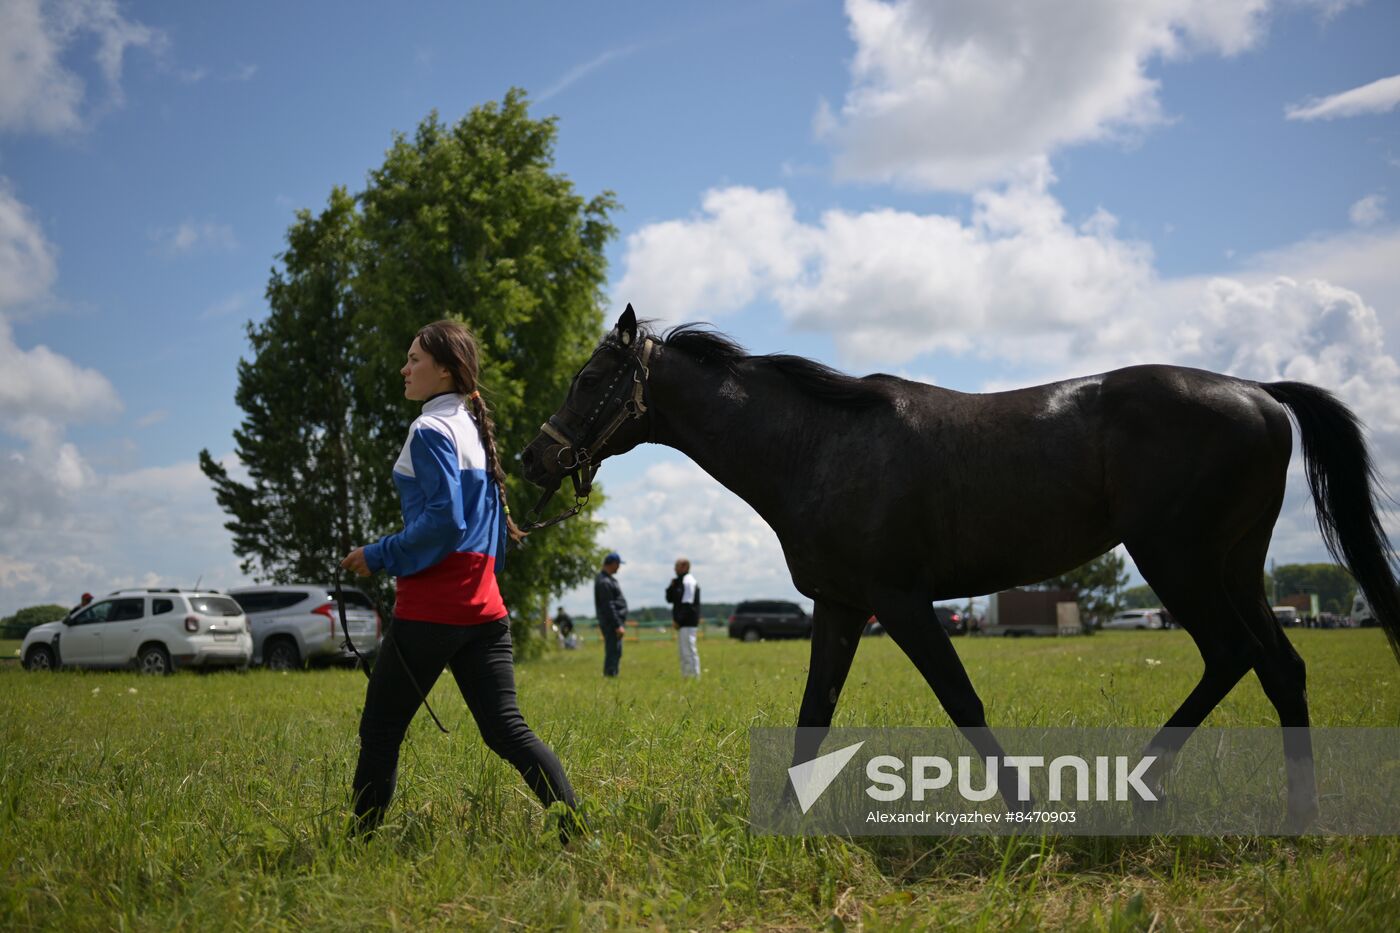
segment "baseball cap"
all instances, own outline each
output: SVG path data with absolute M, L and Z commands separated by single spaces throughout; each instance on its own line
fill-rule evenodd
M 603 563 L 616 562 L 620 564 L 623 562 L 620 556 L 617 552 L 611 552 L 606 555 Z

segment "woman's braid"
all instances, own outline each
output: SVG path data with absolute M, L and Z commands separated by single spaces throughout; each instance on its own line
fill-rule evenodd
M 494 436 L 494 424 L 486 404 L 479 391 L 471 392 L 469 398 L 473 414 L 480 434 L 490 473 L 495 477 L 500 502 L 503 509 L 509 537 L 512 542 L 520 542 L 527 535 L 514 522 L 510 514 L 505 485 L 505 475 L 500 463 Z

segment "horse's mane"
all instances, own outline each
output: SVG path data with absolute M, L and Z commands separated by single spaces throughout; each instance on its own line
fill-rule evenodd
M 678 351 L 705 365 L 715 366 L 734 373 L 741 364 L 748 362 L 776 370 L 809 395 L 848 408 L 863 408 L 890 401 L 892 377 L 882 374 L 854 377 L 807 358 L 786 354 L 751 355 L 730 337 L 704 324 L 688 323 L 674 327 L 658 338 L 664 347 Z

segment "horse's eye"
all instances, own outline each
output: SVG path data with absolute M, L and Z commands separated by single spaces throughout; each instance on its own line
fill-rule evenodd
M 586 389 L 591 389 L 597 386 L 601 382 L 601 377 L 596 374 L 585 374 L 580 377 L 579 382 L 580 387 Z

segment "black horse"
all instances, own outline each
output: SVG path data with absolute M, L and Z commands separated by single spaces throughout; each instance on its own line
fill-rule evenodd
M 1196 643 L 1206 665 L 1199 681 L 1152 745 L 1168 758 L 1249 670 L 1254 669 L 1284 728 L 1309 726 L 1304 665 L 1271 612 L 1262 584 L 1267 548 L 1283 499 L 1291 446 L 1290 410 L 1300 429 L 1309 481 L 1323 538 L 1366 594 L 1400 660 L 1400 602 L 1394 554 L 1376 513 L 1377 485 L 1359 423 L 1344 405 L 1321 388 L 1295 382 L 1264 384 L 1199 370 L 1147 365 L 1016 391 L 971 395 L 884 375 L 854 378 L 807 359 L 785 355 L 751 356 L 727 337 L 696 325 L 682 325 L 661 336 L 639 326 L 630 305 L 573 381 L 566 401 L 521 455 L 527 480 L 552 491 L 570 474 L 585 488 L 601 460 L 650 441 L 678 449 L 755 509 L 778 535 L 795 587 L 815 602 L 810 668 L 797 725 L 828 728 L 865 623 L 873 612 L 923 675 L 952 720 L 984 755 L 1000 754 L 979 698 L 930 604 L 1035 583 L 1069 570 L 1122 542 L 1156 595 Z M 1290 825 L 1305 826 L 1317 812 L 1310 741 L 1306 728 L 1285 728 Z M 816 755 L 810 744 L 796 760 Z

